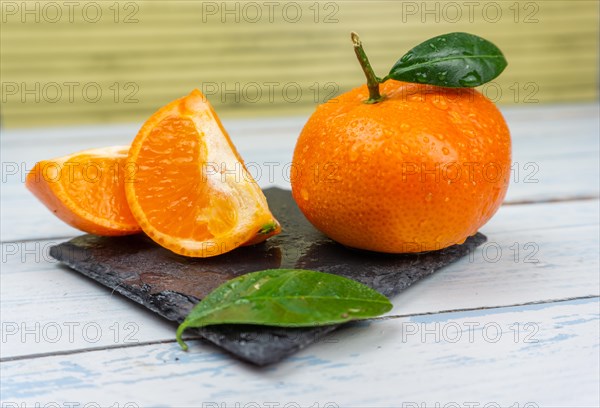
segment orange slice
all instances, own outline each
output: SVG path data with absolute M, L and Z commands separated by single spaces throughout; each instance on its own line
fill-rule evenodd
M 144 232 L 160 245 L 178 254 L 195 257 L 210 257 L 230 251 L 241 245 L 258 243 L 280 232 L 280 226 L 270 211 L 264 194 L 249 173 L 211 105 L 200 91 L 194 90 L 191 94 L 167 105 L 152 115 L 139 131 L 129 151 L 129 161 L 135 163 L 136 171 L 133 182 L 126 185 L 126 193 L 130 208 Z
M 141 230 L 130 211 L 126 199 L 124 185 L 128 176 L 132 171 L 127 165 L 128 145 L 85 150 L 65 157 L 38 162 L 26 177 L 26 187 L 47 207 L 58 217 L 70 225 L 83 231 L 99 235 L 124 235 L 137 233 Z

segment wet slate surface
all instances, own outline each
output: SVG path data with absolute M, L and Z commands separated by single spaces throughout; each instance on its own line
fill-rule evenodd
M 217 286 L 239 275 L 259 270 L 273 268 L 307 268 L 340 275 L 356 280 L 373 288 L 388 296 L 393 296 L 412 284 L 464 256 L 486 240 L 482 233 L 471 237 L 462 245 L 453 246 L 440 251 L 418 254 L 390 255 L 351 250 L 332 241 L 313 228 L 301 213 L 287 190 L 272 188 L 265 191 L 271 209 L 282 225 L 284 232 L 255 247 L 244 247 L 214 258 L 196 259 L 177 255 L 155 244 L 143 234 L 125 237 L 103 237 L 84 235 L 50 248 L 51 256 L 74 269 L 172 321 L 181 322 L 196 303 Z M 272 364 L 316 341 L 339 326 L 293 329 L 238 325 L 211 326 L 197 331 L 200 335 L 240 358 L 258 365 Z

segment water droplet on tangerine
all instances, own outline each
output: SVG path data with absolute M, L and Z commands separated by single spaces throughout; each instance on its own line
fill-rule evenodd
M 450 111 L 449 114 L 451 123 L 458 124 L 462 123 L 462 119 L 459 113 L 458 113 L 454 111 Z
M 476 136 L 476 134 L 474 130 L 470 129 L 463 129 L 462 131 L 467 137 L 471 138 L 475 138 Z
M 352 146 L 349 153 L 349 160 L 353 162 L 357 160 L 359 156 L 359 148 L 357 144 L 356 144 Z
M 448 106 L 444 98 L 443 97 L 433 98 L 432 104 L 437 108 L 441 110 L 447 110 L 448 108 Z
M 308 191 L 304 188 L 302 188 L 301 191 L 301 196 L 304 200 L 308 200 L 309 199 L 309 195 Z

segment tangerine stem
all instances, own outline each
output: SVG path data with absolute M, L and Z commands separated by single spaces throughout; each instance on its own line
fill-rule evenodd
M 369 98 L 363 102 L 371 104 L 380 102 L 383 98 L 379 90 L 379 84 L 380 82 L 373 70 L 357 33 L 355 32 L 351 32 L 351 37 L 353 44 L 355 53 L 365 75 L 367 80 L 367 85 L 369 92 Z

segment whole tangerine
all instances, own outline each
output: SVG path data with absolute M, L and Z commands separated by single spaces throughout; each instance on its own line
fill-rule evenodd
M 293 156 L 291 185 L 293 196 L 302 212 L 315 227 L 335 241 L 350 247 L 388 253 L 410 253 L 435 250 L 462 243 L 492 217 L 503 201 L 509 184 L 511 161 L 511 142 L 509 130 L 502 115 L 493 102 L 474 89 L 442 87 L 389 80 L 382 84 L 382 96 L 378 103 L 367 103 L 372 95 L 368 86 L 359 87 L 317 107 L 300 134 Z

